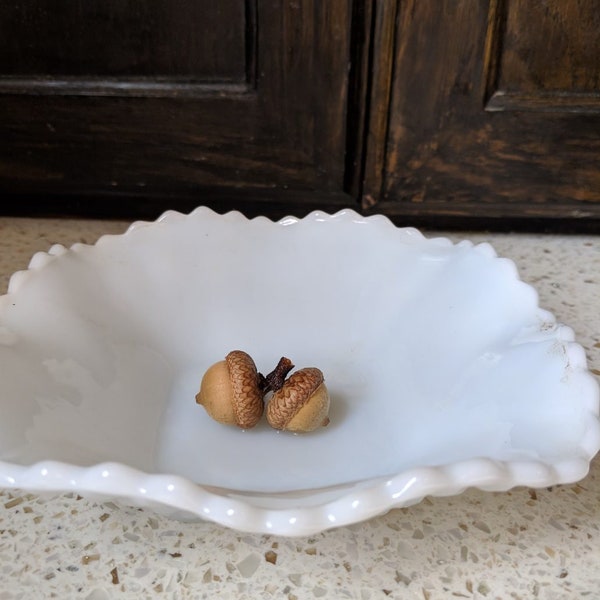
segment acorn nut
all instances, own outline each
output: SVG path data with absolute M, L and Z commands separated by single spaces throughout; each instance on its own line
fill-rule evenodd
M 329 425 L 328 415 L 330 403 L 329 395 L 325 385 L 323 373 L 319 369 L 312 367 L 308 367 L 295 372 L 284 382 L 282 387 L 274 392 L 268 404 L 266 412 L 268 422 L 275 429 L 284 430 L 301 433 L 313 431 L 319 427 Z
M 216 363 L 209 368 L 203 376 L 199 392 L 196 396 L 196 402 L 204 407 L 208 414 L 218 422 L 230 425 L 235 425 L 243 429 L 253 428 L 259 421 L 262 416 L 264 408 L 263 398 L 264 394 L 261 384 L 261 379 L 253 360 L 246 352 L 235 350 L 227 354 L 225 360 Z

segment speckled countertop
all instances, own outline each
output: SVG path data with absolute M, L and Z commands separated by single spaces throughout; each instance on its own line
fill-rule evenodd
M 596 457 L 587 478 L 577 484 L 540 490 L 518 489 L 505 493 L 488 493 L 472 490 L 456 497 L 427 499 L 416 506 L 392 511 L 370 521 L 307 538 L 291 539 L 240 533 L 207 523 L 181 524 L 146 511 L 90 501 L 70 494 L 49 498 L 0 490 L 0 600 L 48 598 L 102 600 L 113 598 L 193 598 L 280 599 L 329 598 L 438 600 L 450 598 L 489 599 L 600 599 L 600 457 Z M 538 289 L 541 306 L 572 327 L 587 353 L 591 369 L 600 376 L 600 237 L 464 233 L 447 237 L 490 242 L 500 255 L 515 260 L 522 278 Z M 25 268 L 35 251 L 46 251 L 54 243 L 94 242 L 101 234 L 123 232 L 127 222 L 0 218 L 0 287 L 4 293 L 11 272 Z

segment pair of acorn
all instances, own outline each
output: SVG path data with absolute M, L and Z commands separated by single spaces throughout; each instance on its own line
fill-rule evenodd
M 286 379 L 287 375 L 295 367 L 288 358 L 282 357 L 274 370 L 265 376 L 258 372 L 254 361 L 247 353 L 240 350 L 234 350 L 227 355 L 225 359 L 212 365 L 203 376 L 199 392 L 196 396 L 196 402 L 204 407 L 208 414 L 218 422 L 246 429 L 254 427 L 260 420 L 265 409 L 265 397 L 272 392 L 266 408 L 267 421 L 275 429 L 300 433 L 309 432 L 329 423 L 328 416 L 330 401 L 323 374 L 318 368 L 311 367 L 300 369 Z

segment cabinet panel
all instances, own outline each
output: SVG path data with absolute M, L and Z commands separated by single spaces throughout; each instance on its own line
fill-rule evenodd
M 492 0 L 488 3 L 471 0 L 446 0 L 438 2 L 400 1 L 393 51 L 395 60 L 390 87 L 390 116 L 383 140 L 385 158 L 366 173 L 362 205 L 372 212 L 383 212 L 413 222 L 502 224 L 506 226 L 561 227 L 568 221 L 575 230 L 580 222 L 589 228 L 600 222 L 600 124 L 598 74 L 600 51 L 597 35 L 599 16 L 591 10 L 592 1 L 583 13 L 575 8 L 586 3 L 557 0 L 532 3 L 525 0 Z
M 352 0 L 299 0 L 287 3 L 264 0 L 213 2 L 111 2 L 76 2 L 47 16 L 53 31 L 67 30 L 79 9 L 94 23 L 91 42 L 80 55 L 73 49 L 87 37 L 80 31 L 67 46 L 65 61 L 59 55 L 58 34 L 37 41 L 37 50 L 30 53 L 29 42 L 8 31 L 9 40 L 0 41 L 15 56 L 23 54 L 17 69 L 5 54 L 0 56 L 0 190 L 22 200 L 25 205 L 57 208 L 56 202 L 68 202 L 68 209 L 83 213 L 93 203 L 96 212 L 137 212 L 145 202 L 155 213 L 164 208 L 188 208 L 201 203 L 279 216 L 292 209 L 285 195 L 293 191 L 295 204 L 304 193 L 306 210 L 318 205 L 334 207 L 348 204 L 350 198 L 343 194 Z M 96 42 L 106 34 L 107 43 L 126 35 L 117 51 Z M 47 0 L 30 0 L 27 4 L 42 10 Z M 199 34 L 207 28 L 215 29 L 205 39 Z M 47 64 L 40 58 L 46 50 L 51 58 Z M 13 9 L 3 8 L 5 17 Z
M 519 2 L 504 0 L 492 0 L 490 4 L 489 21 L 486 44 L 487 110 L 570 111 L 580 113 L 600 113 L 600 35 L 600 2 L 596 0 L 552 0 L 543 3 Z
M 538 91 L 553 92 L 594 92 L 600 88 L 600 35 L 600 2 L 593 0 L 551 0 L 544 2 L 511 2 L 507 0 L 499 0 L 496 7 L 498 14 L 492 18 L 505 19 L 502 35 L 502 49 L 500 59 L 499 88 L 509 91 L 534 92 Z
M 0 7 L 0 56 L 6 57 L 2 61 L 2 74 L 21 77 L 38 76 L 63 78 L 74 77 L 123 77 L 140 76 L 189 78 L 198 81 L 246 81 L 246 30 L 252 31 L 252 23 L 247 23 L 247 16 L 254 13 L 241 0 L 180 0 L 176 3 L 165 0 L 73 0 L 59 4 L 50 0 L 3 3 Z

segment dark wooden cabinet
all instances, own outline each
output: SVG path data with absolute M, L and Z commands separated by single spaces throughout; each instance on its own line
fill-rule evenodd
M 58 205 L 103 213 L 147 211 L 207 203 L 241 208 L 254 202 L 254 211 L 289 211 L 289 198 L 295 194 L 308 206 L 348 202 L 343 194 L 347 92 L 352 8 L 350 0 L 279 2 L 228 0 L 154 0 L 142 3 L 132 0 L 77 0 L 57 6 L 46 0 L 8 2 L 0 7 L 0 119 L 0 183 L 5 191 L 21 196 L 20 209 L 35 203 L 53 210 Z
M 386 103 L 387 120 L 372 121 L 379 155 L 367 163 L 362 203 L 365 210 L 386 213 L 402 220 L 424 222 L 471 222 L 503 226 L 596 228 L 600 217 L 600 4 L 598 0 L 491 0 L 485 3 L 472 0 L 404 1 L 397 4 L 385 17 L 378 53 L 385 57 L 373 90 L 375 104 Z
M 384 212 L 399 222 L 421 225 L 594 229 L 600 218 L 600 0 L 548 0 L 544 3 L 513 0 L 326 0 L 222 0 L 218 2 L 203 0 L 74 0 L 59 6 L 47 0 L 20 0 L 0 6 L 0 190 L 10 199 L 4 210 L 20 214 L 78 214 L 150 218 L 169 208 L 187 210 L 199 204 L 275 217 L 352 206 L 367 213 Z

